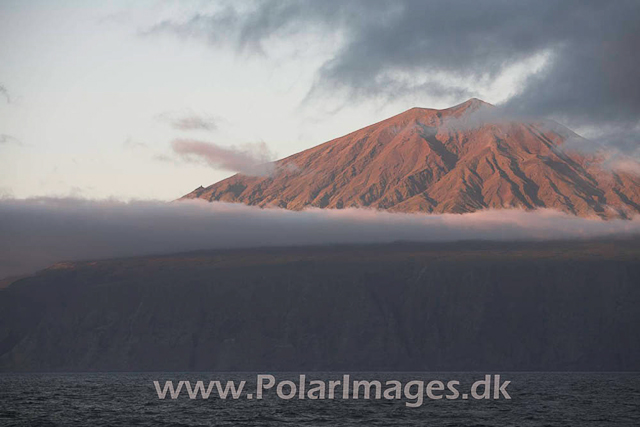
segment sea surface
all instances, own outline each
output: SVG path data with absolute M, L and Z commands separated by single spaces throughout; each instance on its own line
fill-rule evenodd
M 431 400 L 426 397 L 422 406 L 416 408 L 406 407 L 406 400 L 343 400 L 339 397 L 333 400 L 285 400 L 277 398 L 275 388 L 265 392 L 263 400 L 247 399 L 245 395 L 237 400 L 223 400 L 213 394 L 207 401 L 200 398 L 193 400 L 184 392 L 176 399 L 159 399 L 152 381 L 174 381 L 247 380 L 246 392 L 255 391 L 255 373 L 130 373 L 0 374 L 0 426 L 276 426 L 280 425 L 301 426 L 623 426 L 640 426 L 640 373 L 503 373 L 501 378 L 512 382 L 507 388 L 512 400 Z M 460 380 L 462 390 L 483 377 L 484 373 L 350 373 L 353 379 L 399 380 L 404 382 L 412 380 Z M 341 379 L 342 373 L 306 373 L 308 381 L 313 379 L 330 380 Z M 290 379 L 297 382 L 298 373 L 275 374 L 276 380 Z

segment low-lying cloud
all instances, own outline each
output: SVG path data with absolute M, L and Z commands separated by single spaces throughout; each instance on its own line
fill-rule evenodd
M 612 170 L 640 176 L 640 163 L 634 158 L 618 153 L 608 162 L 605 162 L 605 167 L 608 167 Z
M 153 201 L 122 202 L 114 201 L 92 201 L 80 199 L 0 199 L 0 278 L 35 271 L 57 262 L 179 252 L 204 249 L 294 245 L 353 243 L 379 243 L 399 241 L 452 241 L 477 239 L 494 240 L 545 240 L 601 237 L 622 234 L 640 234 L 640 216 L 630 220 L 615 220 L 585 219 L 550 210 L 528 212 L 520 210 L 495 210 L 464 214 L 407 214 L 358 209 L 331 210 L 311 209 L 299 212 L 280 209 L 263 209 L 246 205 L 215 202 L 191 201 L 169 203 Z
M 213 168 L 242 173 L 246 175 L 257 176 L 261 176 L 268 175 L 272 172 L 273 166 L 272 162 L 275 157 L 264 142 L 243 145 L 238 147 L 225 147 L 213 143 L 190 139 L 174 139 L 171 143 L 173 151 L 183 159 L 187 161 L 204 162 Z

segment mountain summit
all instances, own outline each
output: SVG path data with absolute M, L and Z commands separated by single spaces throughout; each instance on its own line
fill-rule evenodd
M 259 177 L 237 174 L 205 188 L 200 187 L 182 198 L 244 203 L 249 205 L 270 206 L 299 210 L 309 207 L 330 208 L 367 207 L 402 212 L 463 213 L 490 208 L 552 208 L 580 216 L 629 217 L 640 212 L 640 177 L 605 168 L 602 158 L 563 148 L 563 144 L 570 139 L 579 141 L 580 137 L 567 128 L 548 121 L 528 122 L 491 118 L 496 107 L 475 98 L 446 109 L 413 108 L 390 118 L 275 162 L 272 175 Z

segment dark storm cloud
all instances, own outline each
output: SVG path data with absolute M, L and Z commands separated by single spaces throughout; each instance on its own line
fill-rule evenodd
M 637 52 L 640 46 L 640 2 L 631 0 L 608 1 L 508 1 L 504 0 L 442 1 L 353 1 L 268 1 L 253 3 L 242 12 L 229 6 L 216 13 L 199 13 L 184 21 L 165 21 L 149 29 L 147 33 L 170 32 L 186 37 L 203 38 L 214 44 L 229 43 L 241 52 L 261 52 L 269 39 L 289 37 L 293 34 L 314 29 L 342 34 L 344 42 L 318 71 L 315 85 L 310 89 L 310 96 L 338 91 L 346 92 L 348 99 L 361 101 L 374 97 L 393 98 L 415 93 L 462 98 L 473 94 L 476 86 L 492 82 L 506 67 L 544 53 L 549 59 L 545 67 L 529 78 L 515 95 L 505 103 L 504 108 L 517 114 L 553 117 L 570 126 L 592 126 L 595 135 L 604 143 L 627 149 L 638 142 L 638 118 L 640 114 L 640 56 Z
M 144 35 L 171 33 L 183 38 L 196 38 L 204 40 L 212 45 L 230 44 L 239 51 L 249 53 L 264 53 L 263 42 L 272 36 L 283 37 L 315 27 L 322 27 L 334 25 L 336 29 L 345 25 L 347 20 L 356 22 L 358 10 L 340 2 L 292 1 L 263 1 L 242 3 L 250 7 L 246 10 L 238 10 L 238 2 L 230 3 L 213 13 L 197 12 L 185 20 L 178 21 L 173 19 L 165 20 L 140 32 Z M 373 0 L 370 4 L 375 7 Z
M 6 276 L 27 273 L 61 261 L 169 253 L 201 249 L 344 243 L 374 243 L 400 241 L 450 241 L 479 239 L 492 240 L 549 240 L 567 238 L 588 238 L 619 234 L 640 234 L 640 217 L 630 220 L 616 220 L 584 219 L 549 210 L 530 212 L 519 210 L 484 211 L 467 214 L 448 214 L 438 215 L 393 213 L 358 209 L 328 210 L 314 209 L 298 212 L 216 202 L 190 201 L 169 203 L 159 202 L 139 202 L 93 201 L 78 199 L 23 199 L 0 199 L 0 279 Z

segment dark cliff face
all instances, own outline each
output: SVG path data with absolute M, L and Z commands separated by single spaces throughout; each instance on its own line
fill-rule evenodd
M 396 370 L 640 370 L 640 241 L 615 242 L 533 243 L 473 243 L 321 247 L 202 252 L 180 255 L 62 264 L 0 290 L 0 368 L 5 371 L 168 370 L 220 371 L 325 370 L 335 371 Z

